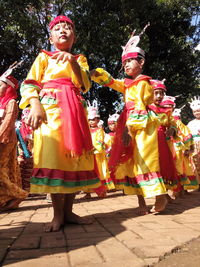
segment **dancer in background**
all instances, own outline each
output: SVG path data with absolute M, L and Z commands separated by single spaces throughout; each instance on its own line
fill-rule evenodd
M 161 104 L 165 107 L 170 108 L 173 112 L 173 116 L 175 120 L 177 132 L 176 136 L 168 134 L 168 144 L 173 155 L 177 173 L 178 177 L 178 181 L 177 188 L 173 188 L 173 194 L 175 198 L 176 198 L 182 195 L 186 189 L 195 189 L 197 185 L 196 179 L 189 157 L 193 150 L 193 139 L 190 131 L 188 127 L 181 122 L 180 115 L 180 110 L 178 115 L 177 112 L 177 108 L 175 111 L 175 97 L 169 96 L 165 96 Z
M 170 149 L 169 145 L 167 141 L 168 136 L 176 137 L 177 130 L 175 121 L 172 115 L 172 109 L 169 107 L 163 107 L 163 99 L 166 99 L 166 93 L 167 89 L 163 81 L 155 80 L 151 80 L 151 84 L 154 90 L 154 104 L 148 106 L 148 108 L 156 113 L 159 119 L 159 124 L 157 130 L 158 134 L 159 156 L 160 171 L 163 178 L 167 190 L 173 190 L 179 186 L 178 177 L 174 160 L 173 154 Z M 171 197 L 167 193 L 167 197 L 168 203 L 172 201 Z
M 108 158 L 110 155 L 110 153 L 114 139 L 115 133 L 116 135 L 117 122 L 119 118 L 119 114 L 115 113 L 116 114 L 109 115 L 108 122 L 107 120 L 108 127 L 110 131 L 110 132 L 105 135 L 105 139 L 104 140 L 106 147 L 106 154 Z
M 194 141 L 194 149 L 193 158 L 194 166 L 196 177 L 198 181 L 199 187 L 199 191 L 200 189 L 200 96 L 197 96 L 193 98 L 191 104 L 190 102 L 190 107 L 192 110 L 193 114 L 195 118 L 189 122 L 187 126 L 188 126 L 192 134 Z
M 99 174 L 99 177 L 104 188 L 105 188 L 105 192 L 99 197 L 105 197 L 106 195 L 106 191 L 108 191 L 112 189 L 114 189 L 114 185 L 110 178 L 110 176 L 108 168 L 108 164 L 106 156 L 106 149 L 104 140 L 105 138 L 105 133 L 102 127 L 99 127 L 100 116 L 97 105 L 97 101 L 93 100 L 92 106 L 89 102 L 88 113 L 88 117 L 92 139 L 93 146 L 94 150 L 95 158 Z M 91 198 L 91 196 L 90 192 L 86 192 L 86 195 L 83 197 L 87 199 Z
M 20 202 L 27 197 L 28 193 L 22 189 L 22 184 L 20 172 L 19 167 L 17 161 L 17 139 L 15 131 L 15 122 L 17 118 L 18 114 L 18 108 L 16 100 L 17 96 L 18 81 L 12 76 L 5 73 L 0 77 L 0 211 L 4 211 L 17 208 Z
M 18 138 L 18 161 L 20 168 L 21 172 L 22 182 L 23 189 L 29 192 L 30 192 L 30 180 L 33 170 L 33 132 L 32 128 L 28 125 L 27 124 L 28 117 L 30 112 L 30 108 L 25 108 L 22 112 L 20 123 L 20 127 L 16 129 Z

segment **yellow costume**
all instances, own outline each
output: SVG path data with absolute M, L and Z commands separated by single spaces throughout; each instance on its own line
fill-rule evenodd
M 31 187 L 30 191 L 33 193 L 71 193 L 79 191 L 87 191 L 87 189 L 94 189 L 100 187 L 100 182 L 95 170 L 94 156 L 92 151 L 83 153 L 78 156 L 71 153 L 72 151 L 67 150 L 64 144 L 65 142 L 62 132 L 61 110 L 58 104 L 58 95 L 61 90 L 58 83 L 58 87 L 50 86 L 44 86 L 51 81 L 55 81 L 60 79 L 69 80 L 70 86 L 67 90 L 74 90 L 75 95 L 78 99 L 78 107 L 85 108 L 85 102 L 79 93 L 82 89 L 73 71 L 69 62 L 62 63 L 60 62 L 56 64 L 56 60 L 51 58 L 52 52 L 42 51 L 38 56 L 32 66 L 26 79 L 21 86 L 21 94 L 22 98 L 20 104 L 20 108 L 24 109 L 29 103 L 30 98 L 35 97 L 40 99 L 46 113 L 47 119 L 47 124 L 43 123 L 38 129 L 34 131 L 34 169 L 31 181 Z M 76 55 L 77 62 L 80 66 L 82 78 L 84 85 L 85 92 L 89 90 L 91 84 L 88 72 L 88 66 L 86 58 L 82 55 Z M 77 118 L 75 107 L 71 107 L 73 116 Z M 85 117 L 87 113 L 84 111 L 80 114 Z M 73 120 L 68 126 L 73 127 Z M 75 130 L 80 133 L 80 128 Z M 87 122 L 88 130 L 89 132 L 89 126 Z M 68 118 L 65 119 L 67 124 Z M 80 126 L 83 121 L 80 121 Z
M 194 141 L 194 152 L 192 158 L 195 174 L 197 178 L 199 185 L 200 183 L 200 119 L 195 118 L 195 119 L 189 122 L 187 126 L 188 126 L 192 134 Z M 194 109 L 194 106 L 193 105 L 190 107 Z M 195 104 L 195 101 L 193 101 L 193 104 Z M 198 101 L 199 103 L 199 100 Z
M 166 131 L 170 128 L 174 128 L 177 132 L 176 123 L 176 122 L 172 115 L 171 109 L 158 106 L 154 105 L 152 105 L 148 106 L 149 109 L 154 111 L 157 115 L 160 126 L 157 128 L 158 134 L 159 152 L 160 172 L 164 180 L 166 188 L 169 190 L 169 189 L 173 190 L 178 188 L 179 184 L 178 176 L 177 173 L 174 161 L 174 154 L 172 150 L 171 152 L 171 147 L 173 144 L 166 136 Z
M 181 183 L 186 190 L 189 189 L 198 189 L 198 182 L 194 173 L 194 171 L 192 165 L 191 158 L 188 156 L 187 158 L 184 154 L 185 149 L 186 150 L 190 150 L 191 147 L 194 143 L 194 141 L 191 133 L 189 128 L 185 125 L 182 122 L 179 117 L 175 117 L 176 119 L 176 123 L 178 131 L 178 137 L 179 140 L 174 142 L 174 146 L 176 157 L 176 161 L 175 161 L 178 174 L 180 178 Z
M 153 102 L 153 90 L 149 83 L 150 76 L 139 75 L 135 80 L 130 79 L 118 80 L 113 79 L 105 70 L 97 68 L 97 70 L 101 75 L 97 77 L 92 77 L 92 80 L 102 85 L 110 87 L 124 94 L 125 108 L 125 124 L 129 127 L 132 138 L 132 151 L 129 158 L 127 158 L 122 162 L 116 162 L 115 178 L 116 188 L 124 190 L 125 194 L 133 194 L 142 195 L 145 197 L 150 197 L 167 193 L 166 189 L 162 178 L 159 171 L 160 171 L 158 157 L 158 148 L 156 124 L 157 122 L 156 114 L 152 111 L 147 111 L 145 107 Z M 119 117 L 117 130 L 120 128 L 121 119 Z M 116 137 L 118 135 L 116 129 Z M 112 157 L 112 151 L 111 153 L 111 159 Z
M 111 190 L 115 188 L 114 184 L 110 178 L 110 176 L 108 168 L 108 164 L 106 156 L 105 144 L 104 141 L 105 137 L 105 133 L 103 129 L 97 127 L 93 129 L 91 128 L 92 141 L 94 148 L 94 152 L 97 165 L 99 173 L 99 177 L 102 183 L 106 188 L 107 190 Z
M 110 132 L 112 133 L 105 134 L 104 143 L 105 141 L 106 152 L 106 156 L 108 157 L 110 156 L 110 152 L 112 147 L 112 145 L 114 141 L 114 133 Z

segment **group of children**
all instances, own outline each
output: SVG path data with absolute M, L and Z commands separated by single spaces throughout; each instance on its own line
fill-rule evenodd
M 142 74 L 142 70 L 145 63 L 145 52 L 137 46 L 141 36 L 132 36 L 123 49 L 122 58 L 122 65 L 126 74 L 130 78 L 120 79 L 115 79 L 103 69 L 98 68 L 89 72 L 88 60 L 81 54 L 75 55 L 70 52 L 76 39 L 74 23 L 67 16 L 58 16 L 49 23 L 51 45 L 54 45 L 55 51 L 41 51 L 35 60 L 26 78 L 23 82 L 20 89 L 21 93 L 20 108 L 24 109 L 28 106 L 30 110 L 26 122 L 34 132 L 34 142 L 33 151 L 34 165 L 30 185 L 30 193 L 50 193 L 54 212 L 53 220 L 45 226 L 45 231 L 57 231 L 66 223 L 90 224 L 92 220 L 80 217 L 71 211 L 76 193 L 82 191 L 86 193 L 86 198 L 90 197 L 90 193 L 94 192 L 101 197 L 105 197 L 107 191 L 114 190 L 123 190 L 124 194 L 137 194 L 139 206 L 139 214 L 147 214 L 149 210 L 145 202 L 145 197 L 155 197 L 155 204 L 150 211 L 156 213 L 164 210 L 170 198 L 167 193 L 168 188 L 176 194 L 183 190 L 199 188 L 191 164 L 197 164 L 195 169 L 199 172 L 199 127 L 195 135 L 198 140 L 196 144 L 194 161 L 191 161 L 194 150 L 193 146 L 194 140 L 187 126 L 183 125 L 180 119 L 173 117 L 174 102 L 166 96 L 166 88 L 163 82 Z M 124 108 L 120 115 L 114 114 L 109 118 L 108 123 L 112 129 L 110 134 L 106 134 L 100 125 L 98 125 L 100 118 L 96 107 L 87 104 L 82 95 L 91 88 L 91 80 L 103 86 L 109 87 L 120 92 L 124 95 Z M 27 196 L 23 191 L 14 199 L 21 199 Z M 2 88 L 8 89 L 7 83 L 0 78 Z M 2 153 L 1 128 L 0 124 L 0 153 Z M 200 123 L 200 107 L 197 119 Z

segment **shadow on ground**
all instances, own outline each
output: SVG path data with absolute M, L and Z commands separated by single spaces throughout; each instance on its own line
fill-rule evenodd
M 33 210 L 37 211 L 42 219 L 45 218 L 46 214 L 40 213 L 40 209 L 49 208 L 51 207 L 51 203 L 45 203 L 37 205 L 30 205 L 30 201 L 44 199 L 44 197 L 36 196 L 31 199 L 24 200 L 26 205 L 21 207 L 17 210 L 9 213 L 1 213 L 0 219 L 3 223 L 0 227 L 0 263 L 3 266 L 13 263 L 17 263 L 29 259 L 33 259 L 57 254 L 57 255 L 82 248 L 95 245 L 105 241 L 112 246 L 112 238 L 117 236 L 126 230 L 126 224 L 131 224 L 134 230 L 134 224 L 136 227 L 134 234 L 135 242 L 141 238 L 137 233 L 138 221 L 137 208 L 116 209 L 115 211 L 107 212 L 95 212 L 92 216 L 94 219 L 94 223 L 90 225 L 82 225 L 84 226 L 69 224 L 58 232 L 48 233 L 44 233 L 44 222 L 31 222 L 31 215 Z M 200 206 L 200 193 L 194 192 L 185 198 L 177 200 L 175 204 L 171 204 L 167 206 L 166 210 L 159 215 L 160 216 L 180 214 L 187 210 Z M 20 213 L 25 213 L 26 220 L 20 221 L 18 217 Z M 75 199 L 75 206 L 86 201 L 79 198 Z M 120 192 L 106 198 L 116 198 L 119 196 L 124 197 Z M 93 199 L 89 200 L 89 202 L 97 201 L 97 197 Z M 153 221 L 152 217 L 149 217 L 149 221 Z

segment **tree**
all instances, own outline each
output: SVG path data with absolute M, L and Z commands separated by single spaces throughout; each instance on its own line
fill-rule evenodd
M 0 7 L 2 18 L 0 29 L 1 43 L 0 42 L 1 56 L 1 60 L 0 67 L 2 72 L 12 63 L 16 60 L 25 59 L 23 66 L 17 74 L 18 79 L 23 80 L 35 57 L 41 49 L 50 49 L 50 45 L 48 42 L 48 24 L 51 18 L 60 14 L 67 14 L 75 22 L 77 34 L 77 42 L 74 47 L 74 52 L 85 54 L 89 62 L 90 68 L 103 67 L 115 77 L 119 78 L 125 76 L 121 70 L 121 55 L 122 51 L 121 46 L 125 45 L 131 33 L 135 29 L 138 34 L 149 20 L 151 25 L 146 31 L 142 38 L 140 45 L 147 53 L 146 65 L 144 71 L 145 74 L 157 79 L 161 79 L 165 78 L 168 90 L 168 94 L 175 95 L 182 95 L 177 100 L 178 105 L 183 105 L 193 95 L 197 94 L 199 89 L 199 51 L 193 50 L 199 42 L 199 36 L 197 31 L 199 22 L 194 25 L 191 24 L 192 18 L 199 13 L 199 0 L 131 0 L 99 0 L 95 1 L 89 0 L 70 0 L 66 1 L 58 0 L 54 1 L 48 0 L 43 1 L 29 0 L 4 1 L 0 0 Z M 103 89 L 95 84 L 93 84 L 93 88 L 85 97 L 90 100 L 97 98 L 100 104 L 102 117 L 105 119 L 109 114 L 113 113 L 115 108 L 113 103 L 117 103 L 120 98 L 119 94 L 108 88 Z

